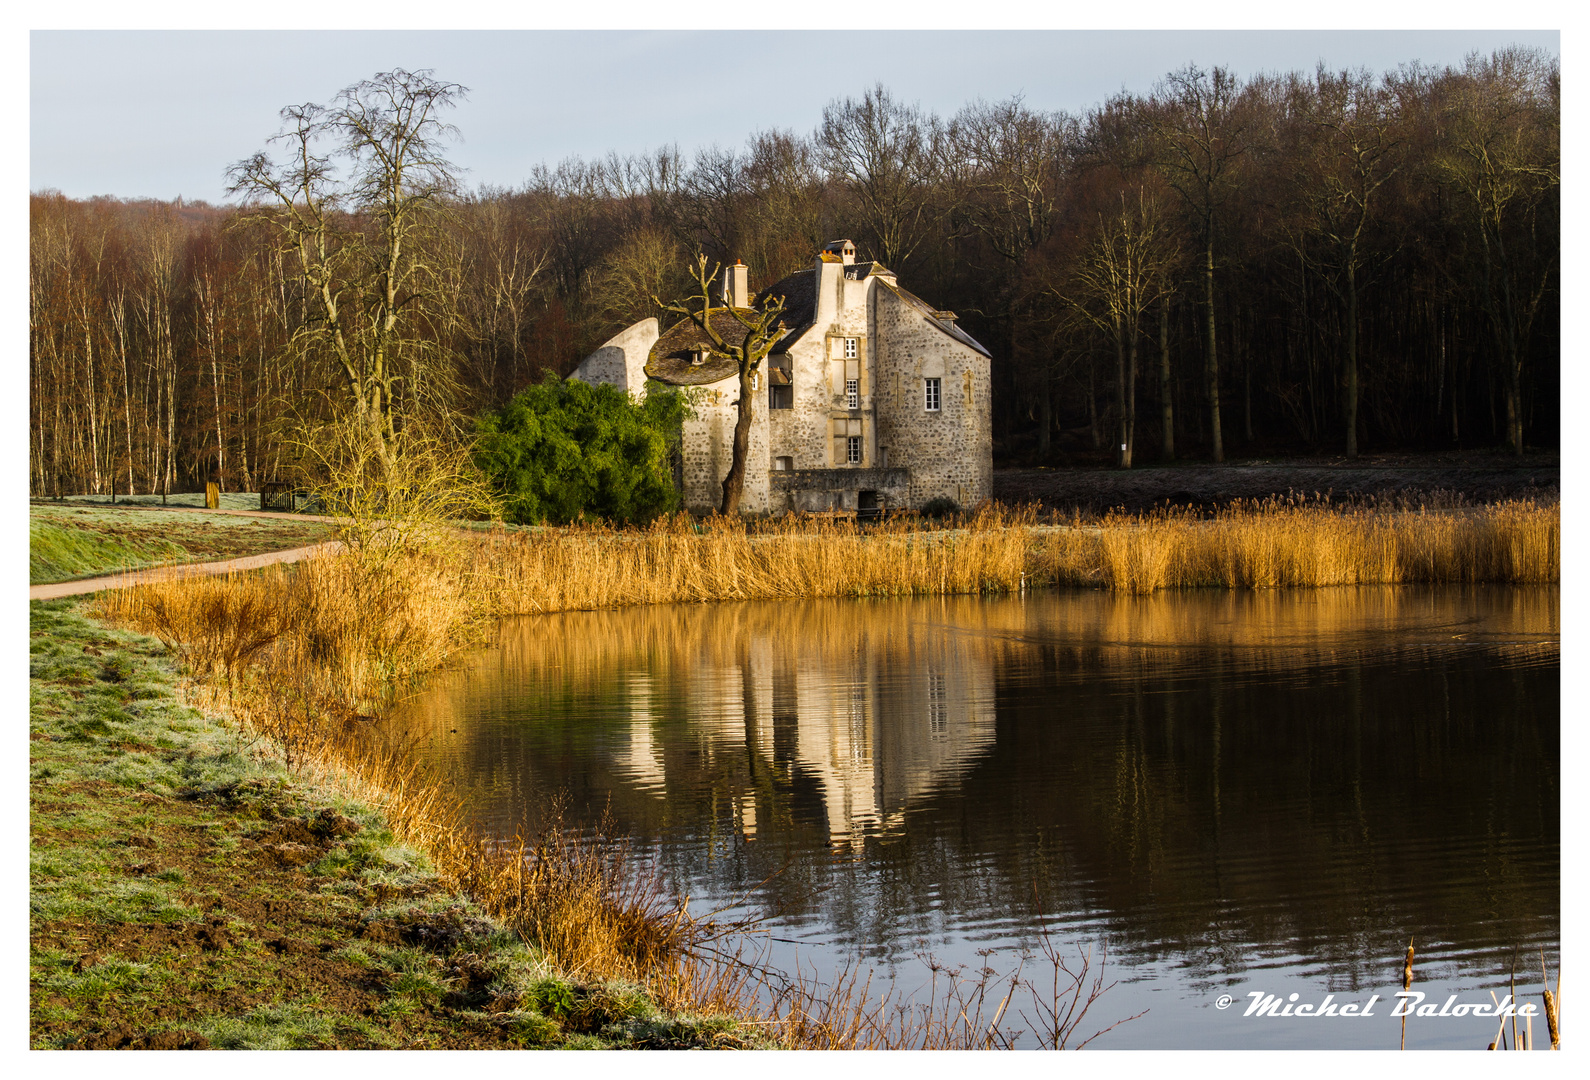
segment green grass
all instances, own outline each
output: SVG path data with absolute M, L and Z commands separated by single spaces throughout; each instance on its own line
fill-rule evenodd
M 87 504 L 78 505 L 34 502 L 30 507 L 30 583 L 36 585 L 184 562 L 218 560 L 303 546 L 330 538 L 334 530 L 323 522 L 185 511 L 164 513 L 121 505 Z
M 168 540 L 148 539 L 135 544 L 120 542 L 92 530 L 75 528 L 35 520 L 30 523 L 30 585 L 64 581 L 108 573 L 144 568 L 189 557 L 187 550 Z
M 217 1018 L 201 1023 L 197 1028 L 216 1048 L 246 1050 L 293 1050 L 335 1047 L 338 1043 L 336 1022 L 315 1009 L 295 1004 L 262 1007 L 239 1016 Z

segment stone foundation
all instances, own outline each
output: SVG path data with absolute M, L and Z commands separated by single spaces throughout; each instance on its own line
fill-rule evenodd
M 837 468 L 772 471 L 768 473 L 770 488 L 769 504 L 772 513 L 824 511 L 834 509 L 858 510 L 861 492 L 872 491 L 881 504 L 889 509 L 906 507 L 910 483 L 910 470 L 903 468 Z

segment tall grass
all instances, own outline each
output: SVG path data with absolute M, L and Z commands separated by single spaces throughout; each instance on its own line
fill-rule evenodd
M 924 530 L 897 522 L 872 528 L 818 519 L 785 520 L 757 527 L 717 518 L 699 524 L 680 514 L 641 529 L 617 530 L 596 526 L 489 536 L 474 552 L 476 578 L 499 614 L 522 614 L 658 603 L 835 596 L 893 596 L 1013 591 L 1022 587 L 1033 512 L 994 510 L 973 517 L 956 530 Z
M 1311 587 L 1396 583 L 1553 582 L 1560 579 L 1560 514 L 1557 506 L 1518 501 L 1458 510 L 1388 512 L 1362 508 L 1341 509 L 1292 498 L 1235 504 L 1206 518 L 1189 511 L 1165 510 L 1143 515 L 1109 515 L 1091 532 L 1054 532 L 1034 542 L 1030 580 L 1058 583 L 1094 580 L 1119 591 L 1142 594 L 1165 588 L 1208 587 L 1233 588 Z
M 101 616 L 159 636 L 178 651 L 196 678 L 195 690 L 283 748 L 291 763 L 350 771 L 383 806 L 399 836 L 430 851 L 441 874 L 572 972 L 645 981 L 678 1001 L 742 1011 L 754 1000 L 768 1005 L 765 986 L 697 948 L 717 932 L 663 893 L 657 875 L 630 865 L 622 842 L 551 829 L 507 842 L 480 834 L 455 809 L 461 804 L 399 751 L 376 750 L 359 734 L 404 687 L 490 635 L 500 616 L 675 602 L 837 596 L 906 596 L 1013 592 L 1034 585 L 1094 584 L 1133 594 L 1177 587 L 1255 588 L 1405 582 L 1556 581 L 1561 570 L 1558 508 L 1519 503 L 1443 513 L 1347 511 L 1291 500 L 1238 505 L 1209 518 L 1176 512 L 1107 517 L 1095 528 L 1041 526 L 1032 511 L 993 508 L 945 529 L 796 520 L 755 525 L 674 517 L 642 529 L 578 528 L 480 536 L 425 525 L 408 538 L 377 532 L 330 555 L 249 574 L 178 581 L 155 572 L 139 586 L 100 595 Z M 1017 975 L 993 1000 L 989 981 L 950 979 L 941 1006 L 900 1008 L 855 982 L 786 988 L 770 1004 L 770 1029 L 794 1044 L 814 1046 L 998 1046 L 1012 995 L 1025 986 L 1037 1011 L 1070 992 L 1072 1013 L 1080 1006 L 1082 978 L 1051 955 L 1055 993 L 1045 998 Z M 1052 1031 L 1075 1031 L 1050 1017 Z

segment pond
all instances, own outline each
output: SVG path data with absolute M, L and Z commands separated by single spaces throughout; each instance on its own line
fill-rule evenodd
M 1472 587 L 1168 593 L 1135 599 L 1098 591 L 1044 592 L 998 599 L 826 600 L 662 606 L 524 618 L 505 623 L 499 644 L 436 678 L 402 710 L 397 725 L 469 795 L 483 825 L 503 835 L 537 827 L 557 799 L 579 825 L 607 814 L 699 909 L 765 913 L 770 962 L 827 976 L 854 963 L 907 992 L 931 977 L 926 962 L 1008 970 L 1044 929 L 1061 951 L 1104 947 L 1112 987 L 1094 1007 L 1087 1032 L 1148 1009 L 1092 1044 L 1114 1048 L 1397 1047 L 1402 1022 L 1391 1015 L 1410 938 L 1417 949 L 1414 987 L 1449 1014 L 1408 1018 L 1409 1047 L 1485 1048 L 1497 1021 L 1453 1012 L 1505 994 L 1510 968 L 1538 1010 L 1542 949 L 1555 979 L 1559 933 L 1559 594 L 1556 588 Z M 1368 1017 L 1254 1015 L 1265 994 L 1283 1005 L 1359 1004 Z

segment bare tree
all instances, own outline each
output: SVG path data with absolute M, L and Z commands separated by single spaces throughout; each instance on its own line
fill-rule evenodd
M 710 265 L 707 255 L 697 255 L 691 274 L 697 290 L 686 300 L 668 304 L 654 296 L 653 301 L 659 308 L 688 317 L 708 340 L 708 354 L 732 360 L 737 366 L 739 395 L 730 469 L 722 483 L 723 496 L 720 512 L 725 515 L 737 514 L 742 495 L 754 403 L 752 379 L 782 334 L 784 297 L 776 297 L 759 308 L 711 307 L 711 285 L 718 275 L 719 266 Z M 725 313 L 730 316 L 729 321 L 714 317 Z
M 1117 363 L 1116 402 L 1119 421 L 1118 460 L 1122 468 L 1132 467 L 1135 436 L 1137 350 L 1143 313 L 1169 295 L 1171 272 L 1178 255 L 1158 202 L 1139 189 L 1135 201 L 1122 192 L 1119 212 L 1100 216 L 1094 238 L 1075 274 L 1071 289 L 1060 297 L 1104 331 L 1114 344 Z
M 885 264 L 898 271 L 925 240 L 934 211 L 933 191 L 941 132 L 935 119 L 923 115 L 919 108 L 897 102 L 880 83 L 864 93 L 860 101 L 849 98 L 826 106 L 816 138 L 825 170 L 842 184 L 854 200 L 866 235 L 875 245 L 876 254 Z
M 674 238 L 657 227 L 647 225 L 625 237 L 607 257 L 595 275 L 592 291 L 593 303 L 606 313 L 612 324 L 622 326 L 659 313 L 652 298 L 667 295 L 679 295 L 689 284 L 688 274 L 681 269 L 679 250 Z
M 1075 137 L 1075 121 L 1063 114 L 1032 112 L 1019 95 L 994 104 L 977 101 L 965 107 L 950 121 L 940 146 L 942 172 L 952 183 L 955 193 L 952 221 L 958 228 L 969 229 L 984 237 L 993 251 L 1012 264 L 1019 264 L 1031 250 L 1045 242 L 1052 230 L 1065 169 L 1067 139 Z
M 487 189 L 460 204 L 454 227 L 446 232 L 453 246 L 451 293 L 462 331 L 475 365 L 475 382 L 490 388 L 497 402 L 517 391 L 530 374 L 524 353 L 523 335 L 530 320 L 529 304 L 551 259 L 528 214 L 521 212 L 523 201 L 504 191 Z
M 1323 279 L 1345 308 L 1343 331 L 1345 453 L 1350 459 L 1358 456 L 1359 396 L 1359 299 L 1368 257 L 1367 236 L 1379 190 L 1400 168 L 1396 154 L 1399 144 L 1394 132 L 1390 95 L 1365 71 L 1328 73 L 1321 64 L 1311 85 L 1294 86 L 1297 113 L 1308 129 L 1302 174 L 1296 178 L 1298 204 L 1308 210 L 1306 229 L 1318 246 L 1299 236 L 1295 247 L 1321 270 Z
M 1463 201 L 1468 234 L 1479 250 L 1462 265 L 1471 274 L 1493 337 L 1503 376 L 1507 444 L 1516 454 L 1524 453 L 1522 374 L 1533 327 L 1556 271 L 1559 248 L 1555 238 L 1556 197 L 1560 181 L 1560 68 L 1539 51 L 1507 48 L 1488 58 L 1469 56 L 1460 78 L 1449 78 L 1444 118 L 1447 128 L 1445 144 L 1436 159 L 1436 170 Z
M 949 193 L 951 234 L 977 236 L 1000 258 L 992 279 L 997 282 L 994 315 L 1004 322 L 1012 358 L 1029 354 L 1037 388 L 1038 452 L 1042 458 L 1049 454 L 1052 423 L 1052 391 L 1059 360 L 1051 339 L 1031 332 L 1039 321 L 1031 317 L 1036 291 L 1032 286 L 1028 256 L 1048 240 L 1055 228 L 1076 134 L 1076 120 L 1065 115 L 1034 112 L 1017 95 L 1001 103 L 972 102 L 951 119 L 940 142 L 939 174 Z
M 428 70 L 413 72 L 397 69 L 347 87 L 329 108 L 312 103 L 283 109 L 284 130 L 270 141 L 287 146 L 290 158 L 279 165 L 263 152 L 231 166 L 229 192 L 271 204 L 251 216 L 271 224 L 294 261 L 311 309 L 297 334 L 301 348 L 328 353 L 340 373 L 345 400 L 381 447 L 389 447 L 396 433 L 394 413 L 401 394 L 412 405 L 446 397 L 446 366 L 432 363 L 440 349 L 419 328 L 433 312 L 435 267 L 425 258 L 425 233 L 445 211 L 445 199 L 456 191 L 456 170 L 445 155 L 444 144 L 458 133 L 440 117 L 468 92 L 461 85 L 437 81 Z M 331 155 L 318 152 L 327 140 L 334 141 L 333 154 L 347 163 L 349 176 L 338 179 Z
M 1206 316 L 1205 386 L 1211 427 L 1212 455 L 1216 462 L 1224 459 L 1220 414 L 1218 353 L 1216 343 L 1215 282 L 1217 229 L 1234 181 L 1238 162 L 1248 150 L 1247 120 L 1240 106 L 1240 89 L 1234 75 L 1219 66 L 1208 72 L 1192 66 L 1170 74 L 1146 107 L 1144 116 L 1155 137 L 1155 158 L 1172 188 L 1181 196 L 1203 242 Z
M 826 232 L 828 210 L 825 185 L 814 144 L 787 131 L 769 130 L 751 136 L 743 162 L 743 176 L 749 202 L 746 218 L 748 246 L 743 257 L 771 282 L 810 264 L 812 254 L 829 238 Z

